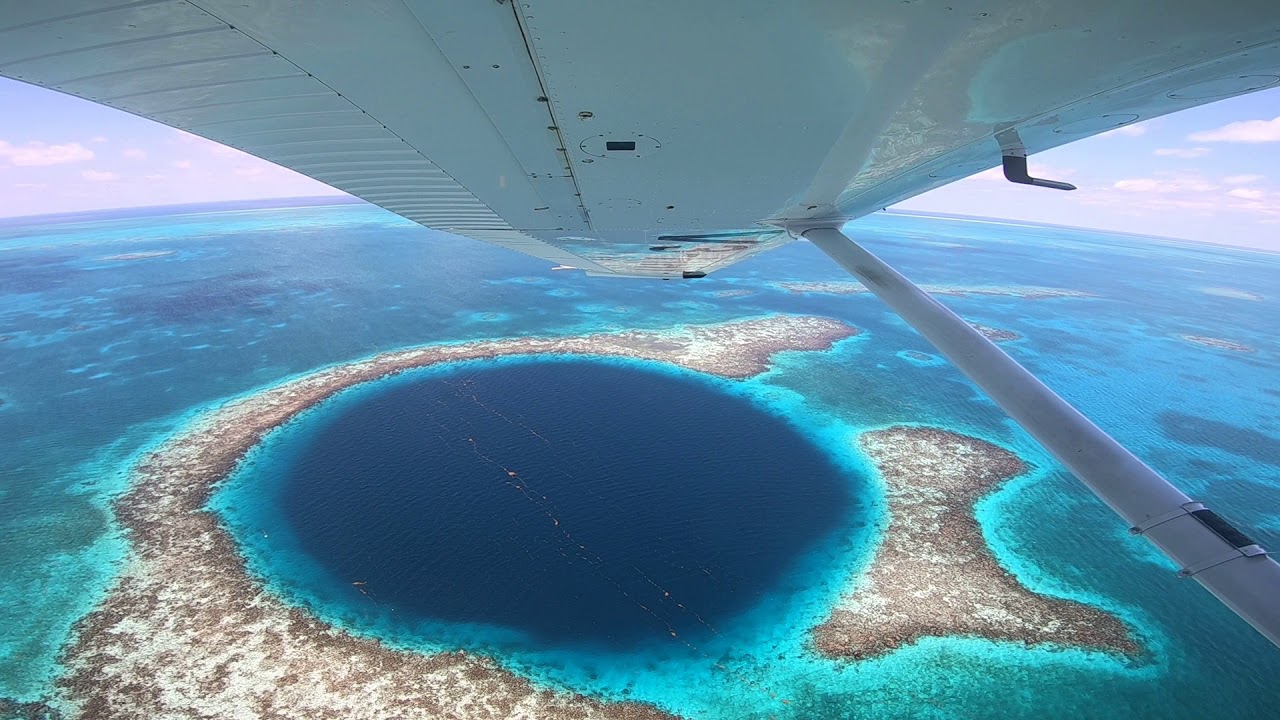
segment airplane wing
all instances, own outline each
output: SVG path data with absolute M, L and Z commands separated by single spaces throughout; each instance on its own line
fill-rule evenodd
M 231 146 L 318 179 L 414 221 L 599 274 L 694 278 L 790 240 L 788 222 L 810 218 L 854 218 L 1014 158 L 1169 112 L 1280 83 L 1280 3 L 1115 0 L 1050 3 L 1039 0 L 916 2 L 865 0 L 722 1 L 516 0 L 0 0 L 0 74 L 109 105 Z

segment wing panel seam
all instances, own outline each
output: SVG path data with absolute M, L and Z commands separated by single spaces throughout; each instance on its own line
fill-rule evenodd
M 51 24 L 103 14 L 125 9 L 140 8 L 171 2 L 171 0 L 144 0 L 140 2 L 132 2 L 63 15 L 11 26 L 0 27 L 0 33 Z
M 102 98 L 100 102 L 115 102 L 121 100 L 149 95 L 181 91 L 220 87 L 305 77 L 307 76 L 298 73 L 291 74 L 249 77 L 233 80 L 226 80 L 209 83 L 202 83 L 129 93 L 121 95 Z M 276 96 L 280 97 L 293 97 L 291 96 Z M 202 106 L 190 106 L 193 108 Z
M 85 52 L 115 48 L 159 40 L 187 37 L 205 34 L 230 31 L 235 32 L 230 26 L 223 22 L 224 26 L 173 32 L 94 45 L 84 46 L 12 60 L 3 64 L 5 68 L 37 61 Z M 210 14 L 212 19 L 222 22 L 220 19 Z
M 123 75 L 158 70 L 163 70 L 194 65 L 232 60 L 271 56 L 275 54 L 265 50 L 263 52 L 247 53 L 241 53 L 194 60 L 187 60 L 151 65 L 139 68 L 132 68 L 88 75 L 61 79 L 58 84 L 77 83 L 102 79 L 117 75 Z
M 342 94 L 319 78 L 315 78 L 318 83 L 325 87 L 339 97 L 345 100 L 360 112 L 376 122 L 380 126 L 389 133 L 404 142 L 425 161 L 432 167 L 447 175 L 459 186 L 471 193 L 473 197 L 476 197 L 477 201 L 487 207 L 489 206 L 478 199 L 475 193 L 438 166 L 428 158 L 417 148 L 387 126 L 382 121 L 371 115 L 366 111 L 348 100 Z M 315 76 L 309 73 L 295 62 L 268 47 L 256 39 L 251 37 L 245 33 L 241 32 L 244 37 L 277 55 L 299 70 L 314 78 Z M 196 0 L 188 0 L 191 4 L 229 27 L 233 27 L 230 23 L 226 23 L 222 18 L 215 13 L 211 12 Z

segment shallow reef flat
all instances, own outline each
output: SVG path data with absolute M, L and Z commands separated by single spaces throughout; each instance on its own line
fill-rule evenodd
M 861 434 L 858 439 L 861 449 L 875 464 L 885 483 L 890 521 L 867 571 L 854 580 L 855 585 L 811 635 L 815 648 L 825 656 L 858 659 L 879 656 L 928 636 L 976 636 L 1000 641 L 1074 646 L 1131 656 L 1139 654 L 1140 648 L 1119 618 L 1085 604 L 1034 593 L 1001 566 L 987 546 L 973 512 L 974 503 L 1003 482 L 1026 471 L 1026 465 L 1012 453 L 982 440 L 933 428 L 902 426 Z
M 766 370 L 772 354 L 786 350 L 823 350 L 858 331 L 833 319 L 803 316 L 771 316 L 713 325 L 688 325 L 665 331 L 634 331 L 559 338 L 526 338 L 428 346 L 394 351 L 300 376 L 210 409 L 138 461 L 129 491 L 116 502 L 115 511 L 131 542 L 131 555 L 106 599 L 77 626 L 76 638 L 64 653 L 60 691 L 78 715 L 95 718 L 190 717 L 329 718 L 671 718 L 653 706 L 630 702 L 611 702 L 539 688 L 487 658 L 461 652 L 423 654 L 393 649 L 377 641 L 348 634 L 280 601 L 249 574 L 233 540 L 206 506 L 213 490 L 266 433 L 345 388 L 412 369 L 447 362 L 524 355 L 584 354 L 653 360 L 728 378 L 748 378 Z

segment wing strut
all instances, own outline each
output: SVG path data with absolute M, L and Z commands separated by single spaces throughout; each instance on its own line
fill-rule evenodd
M 1260 546 L 1200 503 L 1194 502 L 1132 454 L 956 314 L 834 227 L 811 227 L 800 233 L 856 277 L 929 341 L 1076 476 L 1130 525 L 1132 534 L 1144 536 L 1180 567 L 1179 577 L 1192 577 L 1276 645 L 1280 645 L 1280 567 Z

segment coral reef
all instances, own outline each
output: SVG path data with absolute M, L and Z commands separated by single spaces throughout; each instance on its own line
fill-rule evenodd
M 539 688 L 487 658 L 459 652 L 427 655 L 399 650 L 331 627 L 268 593 L 247 571 L 234 542 L 206 505 L 214 488 L 267 432 L 345 388 L 415 368 L 452 361 L 535 354 L 581 354 L 649 359 L 729 378 L 747 378 L 766 370 L 771 354 L 783 350 L 820 350 L 858 331 L 837 321 L 818 317 L 773 316 L 715 325 L 689 325 L 666 331 L 634 331 L 559 338 L 523 338 L 420 347 L 385 353 L 297 377 L 209 410 L 139 460 L 130 490 L 116 502 L 116 515 L 127 532 L 133 552 L 108 596 L 77 628 L 77 636 L 62 658 L 67 671 L 59 683 L 68 703 L 88 718 L 182 717 L 339 718 L 669 718 L 657 708 L 637 703 L 605 701 Z
M 1026 471 L 1024 463 L 1010 452 L 984 441 L 938 429 L 902 426 L 862 434 L 858 443 L 879 469 L 886 486 L 891 519 L 868 570 L 857 579 L 855 587 L 813 631 L 813 644 L 823 655 L 858 659 L 881 655 L 925 637 L 967 635 L 1031 644 L 1054 643 L 1136 656 L 1140 649 L 1119 618 L 1079 602 L 1041 595 L 1025 587 L 997 561 L 986 544 L 973 512 L 973 504 L 1002 482 Z

